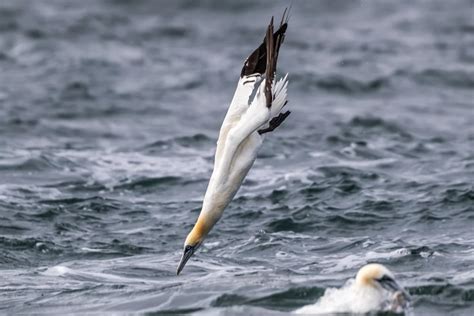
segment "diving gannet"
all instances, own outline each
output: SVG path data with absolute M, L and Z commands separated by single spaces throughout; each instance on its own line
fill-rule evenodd
M 186 238 L 184 245 L 184 252 L 177 268 L 177 275 L 181 272 L 186 263 L 199 247 L 212 228 L 220 218 L 224 210 L 235 195 L 255 160 L 265 134 L 274 130 L 289 116 L 290 110 L 282 113 L 282 109 L 287 103 L 287 95 L 288 75 L 276 82 L 275 74 L 280 46 L 283 42 L 288 23 L 288 15 L 286 9 L 280 23 L 278 30 L 274 33 L 273 16 L 268 26 L 263 43 L 251 53 L 244 63 L 234 95 L 221 127 L 218 138 L 213 171 L 205 194 L 201 211 L 193 228 Z
M 316 314 L 339 313 L 366 313 L 376 311 L 389 311 L 397 313 L 407 311 L 409 307 L 410 298 L 407 292 L 396 282 L 393 274 L 382 264 L 367 264 L 358 271 L 355 281 L 352 279 L 347 282 L 346 285 L 339 289 L 327 289 L 322 297 L 314 304 L 305 306 L 295 311 L 296 314 Z

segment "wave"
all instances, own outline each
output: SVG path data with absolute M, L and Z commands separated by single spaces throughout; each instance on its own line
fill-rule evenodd
M 176 145 L 182 147 L 186 148 L 190 147 L 197 148 L 211 146 L 215 146 L 215 139 L 211 138 L 204 134 L 199 133 L 194 135 L 186 136 L 182 136 L 168 139 L 164 140 L 159 140 L 152 143 L 148 144 L 143 147 L 145 149 L 151 149 L 158 148 L 162 149 L 164 147 L 168 148 Z
M 13 266 L 18 267 L 16 268 L 23 267 L 36 266 L 39 262 L 53 260 L 63 254 L 63 248 L 51 241 L 32 237 L 28 237 L 24 238 L 18 237 L 17 238 L 0 236 L 0 247 L 4 250 L 0 260 L 0 267 L 7 269 Z
M 305 90 L 313 88 L 315 86 L 322 90 L 333 93 L 356 94 L 363 94 L 374 93 L 390 87 L 390 81 L 388 77 L 379 77 L 371 79 L 356 79 L 340 74 L 319 75 L 319 76 L 308 73 L 304 74 L 291 74 L 291 80 L 302 87 Z
M 442 284 L 429 284 L 411 287 L 407 288 L 410 294 L 414 296 L 420 297 L 420 299 L 425 298 L 432 301 L 437 301 L 450 298 L 455 297 L 461 302 L 467 303 L 474 302 L 474 288 L 472 288 L 455 285 L 448 283 Z
M 0 163 L 0 171 L 34 171 L 57 170 L 62 170 L 61 166 L 55 161 L 48 156 L 44 155 L 40 155 L 33 158 L 26 158 L 22 159 L 19 157 L 14 159 L 10 159 L 4 160 Z
M 309 300 L 319 297 L 325 292 L 324 288 L 318 287 L 300 287 L 298 288 L 291 288 L 287 290 L 264 296 L 256 298 L 252 298 L 240 295 L 224 294 L 214 299 L 210 306 L 215 307 L 223 307 L 239 305 L 255 306 L 273 309 L 278 309 L 286 311 L 289 311 L 300 306 L 302 299 Z
M 426 85 L 436 85 L 449 87 L 456 88 L 466 88 L 470 89 L 474 88 L 474 72 L 471 72 L 464 70 L 432 69 L 426 69 L 418 72 L 408 73 L 415 81 L 421 84 Z
M 308 73 L 298 74 L 292 74 L 291 80 L 300 86 L 305 90 L 315 87 L 330 93 L 343 94 L 364 94 L 377 93 L 385 90 L 389 91 L 395 89 L 400 83 L 400 78 L 407 78 L 420 85 L 441 86 L 462 89 L 474 88 L 474 73 L 466 70 L 456 70 L 437 68 L 422 69 L 424 70 L 414 71 L 407 69 L 400 69 L 394 70 L 391 74 L 384 76 L 381 75 L 374 78 L 366 78 L 358 79 L 342 74 L 331 74 L 317 75 Z

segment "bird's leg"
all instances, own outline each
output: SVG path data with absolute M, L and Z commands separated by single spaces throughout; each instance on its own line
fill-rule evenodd
M 281 125 L 282 122 L 289 116 L 291 112 L 289 111 L 288 111 L 284 113 L 280 113 L 277 117 L 272 118 L 269 123 L 269 127 L 262 129 L 258 130 L 258 133 L 261 135 L 265 133 L 271 132 Z

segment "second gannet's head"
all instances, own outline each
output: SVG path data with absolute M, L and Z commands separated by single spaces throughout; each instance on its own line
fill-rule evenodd
M 209 223 L 200 217 L 191 231 L 188 235 L 185 241 L 184 246 L 184 251 L 177 269 L 177 275 L 179 275 L 182 270 L 187 262 L 195 252 L 201 245 L 204 239 L 212 227 Z
M 380 264 L 372 263 L 374 264 L 368 264 L 361 268 L 358 272 L 356 278 L 356 285 L 366 287 L 371 287 L 379 290 L 384 289 L 392 293 L 396 293 L 402 295 L 404 300 L 409 301 L 411 300 L 407 292 L 396 282 L 393 274 L 384 266 Z

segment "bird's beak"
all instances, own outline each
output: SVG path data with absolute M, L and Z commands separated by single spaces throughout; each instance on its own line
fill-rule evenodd
M 177 269 L 177 275 L 179 275 L 182 270 L 189 259 L 194 253 L 194 252 L 196 248 L 195 246 L 186 245 L 181 259 Z
M 405 302 L 410 302 L 411 300 L 410 296 L 409 295 L 405 290 L 404 288 L 399 285 L 396 281 L 391 278 L 384 278 L 380 280 L 379 281 L 380 285 L 385 289 L 391 292 L 396 293 L 400 293 L 400 294 Z

